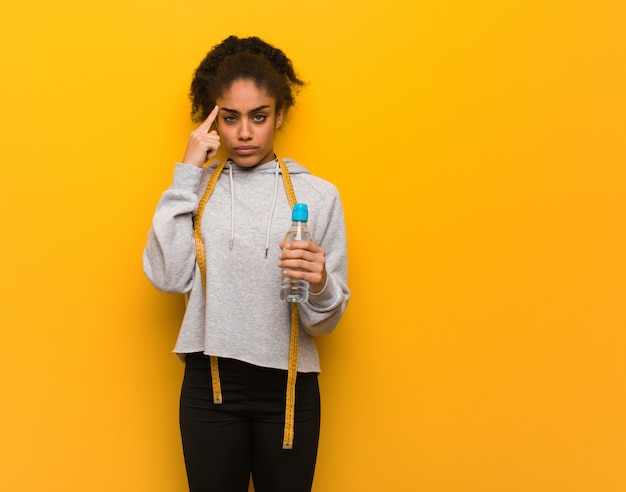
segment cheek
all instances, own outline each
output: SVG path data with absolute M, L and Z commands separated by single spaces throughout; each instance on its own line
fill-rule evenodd
M 221 141 L 222 144 L 228 144 L 228 142 L 232 141 L 233 137 L 233 133 L 231 128 L 227 127 L 223 127 L 218 131 Z
M 264 128 L 263 137 L 264 139 L 268 141 L 268 143 L 272 142 L 274 137 L 274 129 L 272 126 L 268 126 L 265 130 Z

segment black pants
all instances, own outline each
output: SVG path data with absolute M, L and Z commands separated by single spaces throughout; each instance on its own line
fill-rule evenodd
M 209 357 L 199 354 L 189 354 L 187 358 L 180 402 L 180 424 L 187 475 L 191 492 L 247 492 L 251 474 L 256 492 L 307 492 L 311 490 L 317 453 L 320 421 L 320 398 L 316 373 L 299 373 L 297 378 L 294 447 L 290 450 L 282 450 L 285 410 L 287 371 L 264 368 L 229 359 L 219 359 L 220 378 L 224 403 L 217 405 L 213 403 Z

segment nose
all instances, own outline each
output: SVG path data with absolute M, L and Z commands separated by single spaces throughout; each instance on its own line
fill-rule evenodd
M 238 135 L 239 140 L 246 141 L 250 140 L 252 137 L 252 130 L 250 122 L 246 119 L 245 118 L 241 120 L 241 124 L 239 130 L 239 137 Z

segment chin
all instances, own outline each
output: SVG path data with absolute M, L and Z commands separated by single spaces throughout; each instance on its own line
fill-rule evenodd
M 238 166 L 242 167 L 246 167 L 250 168 L 264 163 L 269 162 L 273 159 L 273 154 L 268 156 L 261 156 L 255 155 L 241 156 L 235 155 L 234 157 L 230 157 L 231 160 L 235 162 Z
M 232 161 L 236 164 L 241 167 L 253 167 L 259 164 L 260 160 L 256 158 L 247 156 L 243 158 L 239 157 L 231 158 Z

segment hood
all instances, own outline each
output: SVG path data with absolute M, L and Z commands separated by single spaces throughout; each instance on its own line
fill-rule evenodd
M 265 250 L 265 257 L 267 257 L 270 243 L 270 234 L 276 201 L 277 196 L 279 192 L 279 184 L 282 180 L 282 171 L 279 162 L 279 158 L 275 158 L 270 162 L 252 167 L 240 167 L 228 158 L 223 169 L 228 175 L 230 187 L 230 196 L 231 226 L 229 247 L 232 249 L 235 237 L 235 184 L 236 176 L 251 173 L 267 174 L 274 175 L 274 182 L 272 204 L 268 212 L 267 219 Z M 285 158 L 283 161 L 287 168 L 290 175 L 305 174 L 311 174 L 306 168 L 300 165 L 290 158 Z M 222 161 L 217 160 L 208 165 L 208 169 L 215 171 L 220 165 Z

